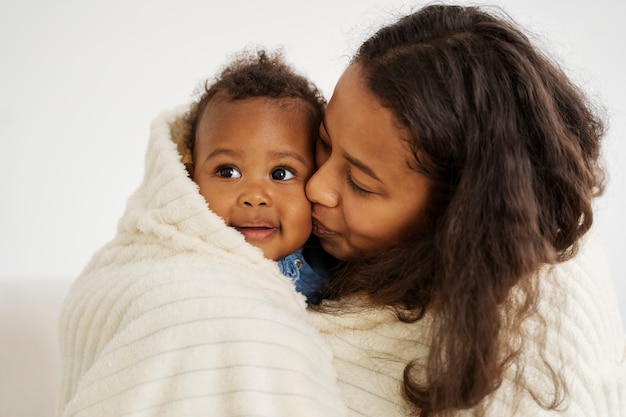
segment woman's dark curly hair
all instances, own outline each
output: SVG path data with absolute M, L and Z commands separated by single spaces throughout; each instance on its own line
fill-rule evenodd
M 192 104 L 184 119 L 184 142 L 189 152 L 193 154 L 195 143 L 196 129 L 201 115 L 209 102 L 217 96 L 221 99 L 232 100 L 242 100 L 250 98 L 261 97 L 278 100 L 285 99 L 293 99 L 300 100 L 304 103 L 309 114 L 309 122 L 311 137 L 316 137 L 326 102 L 322 94 L 314 84 L 306 78 L 298 73 L 284 61 L 283 55 L 279 50 L 271 53 L 261 49 L 256 51 L 242 51 L 226 66 L 214 80 L 207 80 L 198 100 Z
M 421 416 L 444 415 L 477 405 L 500 385 L 505 369 L 518 359 L 523 337 L 523 319 L 535 311 L 538 303 L 536 274 L 542 265 L 563 261 L 574 255 L 579 238 L 588 231 L 593 221 L 592 200 L 603 192 L 604 173 L 599 161 L 603 123 L 595 116 L 582 93 L 555 64 L 545 57 L 509 19 L 471 7 L 432 5 L 381 29 L 361 46 L 351 64 L 358 66 L 368 88 L 413 135 L 409 144 L 415 159 L 410 163 L 432 180 L 433 188 L 429 203 L 427 228 L 422 235 L 368 259 L 348 263 L 330 281 L 323 295 L 330 300 L 365 291 L 374 302 L 412 311 L 415 320 L 427 309 L 433 312 L 435 327 L 426 371 L 408 363 L 404 376 L 404 394 Z M 538 402 L 547 408 L 555 408 L 564 389 L 563 382 L 554 372 L 555 397 Z

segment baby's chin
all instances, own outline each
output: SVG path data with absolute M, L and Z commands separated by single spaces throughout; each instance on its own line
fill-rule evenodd
M 297 250 L 299 247 L 295 248 L 292 250 L 280 248 L 275 248 L 269 247 L 261 242 L 255 241 L 250 241 L 246 239 L 248 243 L 256 247 L 262 251 L 264 256 L 269 259 L 274 261 L 278 261 L 284 258 Z
M 248 242 L 261 250 L 266 258 L 274 261 L 278 261 L 292 254 L 297 251 L 305 245 L 306 241 L 296 246 L 290 247 L 284 248 L 286 247 L 276 248 L 262 245 L 257 242 Z

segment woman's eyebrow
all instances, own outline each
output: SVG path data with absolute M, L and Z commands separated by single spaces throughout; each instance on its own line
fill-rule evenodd
M 343 150 L 342 155 L 350 164 L 354 166 L 365 174 L 371 177 L 377 181 L 382 183 L 382 181 L 371 167 L 370 167 L 363 162 L 344 151 Z M 325 117 L 323 113 L 321 123 L 326 133 L 326 134 L 330 136 L 330 134 L 327 127 Z
M 342 154 L 345 159 L 352 165 L 365 174 L 371 177 L 377 181 L 382 183 L 382 181 L 376 174 L 373 169 L 358 159 L 350 155 L 344 151 Z

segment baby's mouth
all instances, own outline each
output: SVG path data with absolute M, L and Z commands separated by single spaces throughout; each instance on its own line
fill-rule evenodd
M 244 235 L 245 239 L 249 241 L 258 241 L 265 240 L 271 238 L 277 231 L 278 233 L 279 228 L 268 223 L 252 223 L 239 226 L 234 226 L 234 228 Z

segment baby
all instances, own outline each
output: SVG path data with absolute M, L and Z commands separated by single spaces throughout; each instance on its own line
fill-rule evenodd
M 311 205 L 305 194 L 305 184 L 315 170 L 314 147 L 325 103 L 317 88 L 305 78 L 293 71 L 282 59 L 280 54 L 271 55 L 262 50 L 252 54 L 243 54 L 230 63 L 212 84 L 207 82 L 199 100 L 193 104 L 185 119 L 186 133 L 181 154 L 191 178 L 196 182 L 210 209 L 223 218 L 226 224 L 242 233 L 247 242 L 261 249 L 266 257 L 278 262 L 281 272 L 295 281 L 296 289 L 312 301 L 323 281 L 322 269 L 304 259 L 303 248 L 311 233 Z

